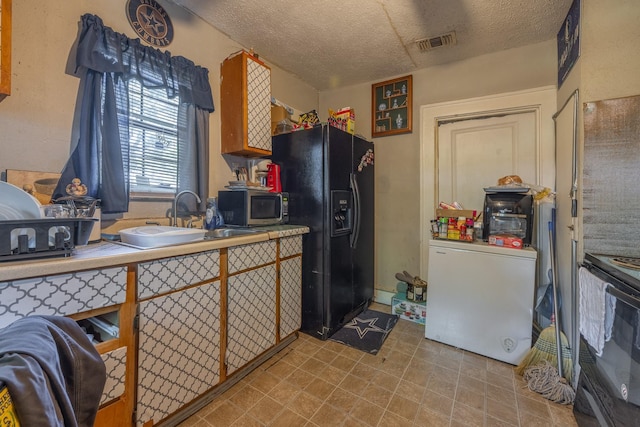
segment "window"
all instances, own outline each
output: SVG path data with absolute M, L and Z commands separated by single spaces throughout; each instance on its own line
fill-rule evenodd
M 129 118 L 130 148 L 129 152 L 130 170 L 129 176 L 131 193 L 175 194 L 177 188 L 178 166 L 178 146 L 177 130 L 179 97 L 169 99 L 165 88 L 156 89 L 143 87 L 138 80 L 132 79 L 129 83 Z
M 84 14 L 81 19 L 81 29 L 78 33 L 75 74 L 81 79 L 74 121 L 72 149 L 54 194 L 56 199 L 66 194 L 65 185 L 77 177 L 88 187 L 88 195 L 102 200 L 102 214 L 128 212 L 131 195 L 146 197 L 170 198 L 178 191 L 188 189 L 195 192 L 204 200 L 208 196 L 209 154 L 209 114 L 214 111 L 213 99 L 207 69 L 196 65 L 186 58 L 145 46 L 104 26 L 99 16 Z

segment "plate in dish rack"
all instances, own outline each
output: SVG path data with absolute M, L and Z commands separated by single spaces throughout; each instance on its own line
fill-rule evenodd
M 9 210 L 14 218 L 10 219 L 36 219 L 43 217 L 40 210 L 41 204 L 37 199 L 18 187 L 3 181 L 0 181 L 0 206 L 4 207 L 5 216 Z M 16 212 L 19 217 L 15 218 Z

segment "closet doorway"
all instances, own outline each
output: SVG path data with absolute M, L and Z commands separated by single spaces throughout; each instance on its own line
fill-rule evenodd
M 435 209 L 440 201 L 463 203 L 466 209 L 482 210 L 484 198 L 484 187 L 496 185 L 498 177 L 517 173 L 528 183 L 554 188 L 555 178 L 555 152 L 553 115 L 556 110 L 556 87 L 546 87 L 526 91 L 514 92 L 479 98 L 422 106 L 420 110 L 421 133 L 420 198 L 421 246 L 420 268 L 422 277 L 427 277 L 428 251 L 430 236 L 430 222 L 435 216 Z

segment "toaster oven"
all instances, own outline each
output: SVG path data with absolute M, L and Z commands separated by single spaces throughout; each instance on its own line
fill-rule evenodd
M 487 241 L 490 235 L 505 234 L 514 235 L 522 239 L 524 245 L 531 245 L 534 211 L 533 196 L 526 193 L 504 192 L 496 192 L 494 193 L 487 193 L 485 197 L 483 213 L 483 240 Z

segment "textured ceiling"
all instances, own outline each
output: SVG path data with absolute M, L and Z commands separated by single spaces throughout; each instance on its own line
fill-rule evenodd
M 311 1 L 281 0 L 171 0 L 197 15 L 245 47 L 254 49 L 262 58 L 295 75 L 318 90 L 326 90 L 411 73 L 419 69 L 452 62 L 489 53 L 554 39 L 573 0 L 315 0 Z M 455 30 L 457 44 L 423 52 L 418 49 L 415 40 L 438 36 Z

